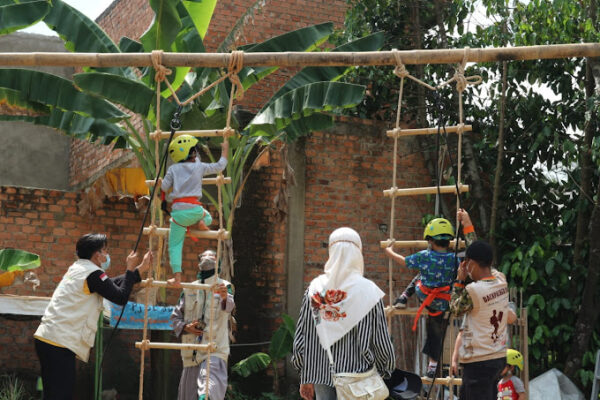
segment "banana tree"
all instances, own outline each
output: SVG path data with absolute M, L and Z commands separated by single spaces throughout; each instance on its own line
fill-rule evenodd
M 47 73 L 21 69 L 4 69 L 0 75 L 0 101 L 10 106 L 2 109 L 10 111 L 0 115 L 0 120 L 10 121 L 19 120 L 54 128 L 70 136 L 120 148 L 128 148 L 135 154 L 148 180 L 155 177 L 155 143 L 148 135 L 158 127 L 166 131 L 177 105 L 164 84 L 161 88 L 160 115 L 156 115 L 154 69 L 130 67 L 89 68 L 67 79 Z M 364 95 L 364 86 L 337 82 L 349 69 L 345 67 L 303 68 L 289 80 L 262 108 L 246 126 L 240 126 L 234 115 L 232 125 L 241 131 L 241 136 L 231 139 L 231 152 L 226 172 L 233 180 L 223 190 L 223 210 L 228 231 L 233 228 L 235 208 L 246 178 L 247 165 L 262 149 L 276 142 L 290 142 L 313 131 L 327 129 L 333 125 L 332 113 L 359 103 Z M 149 0 L 155 15 L 151 25 L 138 41 L 123 36 L 117 44 L 93 21 L 61 0 L 0 0 L 0 34 L 6 34 L 42 20 L 57 33 L 69 51 L 106 53 L 133 52 L 150 52 L 158 49 L 170 52 L 205 52 L 203 40 L 213 15 L 217 0 Z M 219 129 L 224 128 L 229 104 L 230 82 L 224 81 L 183 109 L 182 115 L 183 129 Z M 333 23 L 322 23 L 275 36 L 263 42 L 241 47 L 244 52 L 317 51 L 333 32 Z M 185 99 L 223 75 L 222 69 L 177 67 L 168 78 L 180 99 Z M 374 34 L 346 44 L 330 51 L 371 51 L 379 49 L 383 42 L 383 34 Z M 276 71 L 278 67 L 245 67 L 238 74 L 245 90 Z M 258 0 L 240 19 L 233 30 L 243 26 L 243 21 L 261 5 Z M 230 32 L 218 50 L 223 51 L 230 43 L 236 32 Z M 207 192 L 206 197 L 214 204 L 217 200 Z M 165 144 L 160 142 L 158 154 L 162 154 Z M 226 246 L 226 251 L 232 252 L 231 246 Z

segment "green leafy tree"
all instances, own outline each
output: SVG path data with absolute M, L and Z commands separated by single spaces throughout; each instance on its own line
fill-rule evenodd
M 272 336 L 269 348 L 269 353 L 259 352 L 253 354 L 235 364 L 232 368 L 233 372 L 243 377 L 247 377 L 254 373 L 259 372 L 271 366 L 273 369 L 273 392 L 279 395 L 279 386 L 278 367 L 277 362 L 283 359 L 292 351 L 295 332 L 295 324 L 292 318 L 285 314 L 282 315 L 283 322 L 277 330 Z
M 0 100 L 11 106 L 12 113 L 0 115 L 0 120 L 20 120 L 51 127 L 73 137 L 121 148 L 125 147 L 134 152 L 148 179 L 155 178 L 155 141 L 148 136 L 158 127 L 166 132 L 177 105 L 166 86 L 161 86 L 160 116 L 156 115 L 156 85 L 153 68 L 114 67 L 110 68 L 86 68 L 70 80 L 46 73 L 22 69 L 4 69 L 0 75 Z M 358 104 L 364 96 L 364 86 L 338 81 L 349 69 L 345 67 L 304 68 L 275 93 L 249 122 L 243 125 L 233 112 L 232 126 L 239 129 L 243 135 L 232 139 L 226 175 L 231 177 L 232 183 L 223 187 L 223 210 L 227 231 L 233 228 L 235 211 L 245 180 L 248 162 L 252 162 L 259 149 L 277 142 L 289 142 L 312 131 L 326 129 L 333 125 L 332 113 Z M 7 34 L 41 20 L 60 35 L 69 51 L 106 53 L 163 51 L 203 53 L 203 40 L 211 20 L 216 1 L 166 0 L 149 1 L 156 18 L 138 42 L 123 36 L 117 45 L 90 19 L 61 0 L 45 1 L 24 1 L 0 0 L 0 33 Z M 229 105 L 230 82 L 225 80 L 182 109 L 182 129 L 224 129 Z M 322 23 L 282 34 L 259 43 L 242 46 L 244 52 L 303 51 L 317 51 L 333 32 L 333 23 Z M 180 99 L 185 100 L 223 75 L 223 70 L 216 68 L 176 67 L 168 78 Z M 380 33 L 341 44 L 330 51 L 368 51 L 380 49 L 383 37 Z M 245 91 L 276 71 L 277 67 L 244 67 L 238 74 Z M 257 1 L 241 18 L 220 46 L 219 51 L 230 51 L 232 39 L 246 17 L 260 7 Z M 233 248 L 230 240 L 225 247 L 225 260 L 233 259 Z M 216 199 L 205 191 L 205 196 L 216 206 Z M 165 141 L 159 144 L 158 154 L 163 154 Z M 203 142 L 209 146 L 221 139 L 211 139 Z M 224 270 L 229 271 L 228 265 L 223 265 Z

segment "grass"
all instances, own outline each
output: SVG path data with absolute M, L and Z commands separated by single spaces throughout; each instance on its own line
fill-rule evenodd
M 27 392 L 23 384 L 18 378 L 13 375 L 2 375 L 0 378 L 0 400 L 28 400 L 32 399 Z

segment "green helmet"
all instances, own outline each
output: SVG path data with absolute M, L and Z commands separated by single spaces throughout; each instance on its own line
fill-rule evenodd
M 435 218 L 428 223 L 424 231 L 423 238 L 426 239 L 430 238 L 436 240 L 448 240 L 454 238 L 454 231 L 452 226 L 450 222 L 443 218 Z
M 171 158 L 174 162 L 179 162 L 187 159 L 189 155 L 190 149 L 194 148 L 199 141 L 193 136 L 189 135 L 181 135 L 174 138 L 169 145 L 169 154 Z
M 512 349 L 507 349 L 507 364 L 514 366 L 516 366 L 521 370 L 523 370 L 524 364 L 524 360 L 522 355 L 519 351 Z

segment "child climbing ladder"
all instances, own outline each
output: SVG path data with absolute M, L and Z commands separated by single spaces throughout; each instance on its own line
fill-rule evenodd
M 198 139 L 189 135 L 181 135 L 172 140 L 169 146 L 169 154 L 174 163 L 169 167 L 161 184 L 163 193 L 172 189 L 167 197 L 172 203 L 172 207 L 168 245 L 170 265 L 175 277 L 168 280 L 169 284 L 176 287 L 181 286 L 182 249 L 186 233 L 190 226 L 199 223 L 200 230 L 208 230 L 208 226 L 212 223 L 212 218 L 209 212 L 205 209 L 200 201 L 202 197 L 202 182 L 204 175 L 221 172 L 226 167 L 229 148 L 228 139 L 224 138 L 221 148 L 222 148 L 221 157 L 216 163 L 201 163 L 197 148 Z

